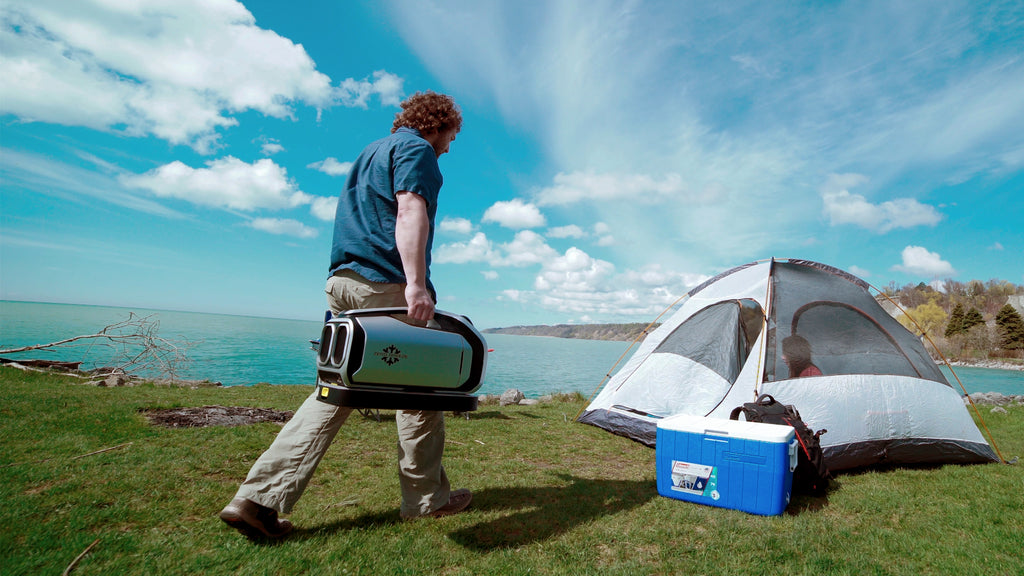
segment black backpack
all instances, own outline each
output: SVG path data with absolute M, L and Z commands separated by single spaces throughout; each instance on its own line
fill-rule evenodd
M 814 432 L 804 423 L 795 407 L 791 405 L 783 405 L 767 394 L 761 394 L 754 403 L 745 403 L 731 412 L 730 419 L 738 420 L 739 413 L 743 412 L 747 421 L 792 426 L 795 430 L 797 439 L 800 445 L 798 453 L 798 465 L 793 476 L 793 492 L 823 495 L 827 491 L 829 480 L 832 476 L 825 463 L 819 437 L 828 431 L 824 429 Z

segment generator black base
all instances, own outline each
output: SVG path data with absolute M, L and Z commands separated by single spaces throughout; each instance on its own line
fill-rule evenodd
M 330 404 L 357 409 L 367 409 L 422 410 L 464 412 L 476 411 L 478 405 L 478 397 L 473 395 L 432 392 L 418 392 L 383 390 L 357 389 L 320 382 L 316 385 L 317 400 Z

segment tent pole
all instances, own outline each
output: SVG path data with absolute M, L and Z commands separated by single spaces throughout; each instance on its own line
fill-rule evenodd
M 762 329 L 761 348 L 758 355 L 758 368 L 755 372 L 754 398 L 756 399 L 759 395 L 764 377 L 764 372 L 767 367 L 764 362 L 768 336 L 768 319 L 774 311 L 773 293 L 774 293 L 772 280 L 775 264 L 775 259 L 773 256 L 770 261 L 765 297 L 765 305 L 762 311 L 764 317 Z

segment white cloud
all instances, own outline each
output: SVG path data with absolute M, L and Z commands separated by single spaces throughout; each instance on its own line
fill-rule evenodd
M 4 149 L 0 155 L 0 171 L 3 175 L 4 187 L 16 185 L 36 190 L 42 194 L 59 198 L 64 202 L 81 203 L 84 197 L 99 200 L 136 211 L 172 218 L 183 218 L 183 214 L 147 197 L 142 197 L 125 189 L 116 178 L 73 164 L 64 163 L 45 156 L 21 152 L 11 149 Z M 117 168 L 98 159 L 88 158 L 91 163 L 103 166 L 106 171 L 117 173 Z
M 566 291 L 572 293 L 591 290 L 592 287 L 599 286 L 614 272 L 614 267 L 611 263 L 593 258 L 580 249 L 574 247 L 567 250 L 564 255 L 545 262 L 541 272 L 535 280 L 535 287 L 540 290 L 549 290 Z
M 378 70 L 373 73 L 373 80 L 366 78 L 357 81 L 351 78 L 344 80 L 340 85 L 337 91 L 337 96 L 344 105 L 354 107 L 367 108 L 367 102 L 372 95 L 379 95 L 382 105 L 389 106 L 399 106 L 402 95 L 403 80 L 399 76 L 389 73 L 384 70 Z
M 586 236 L 586 233 L 583 229 L 576 225 L 567 225 L 548 229 L 546 235 L 550 238 L 581 238 Z
M 743 71 L 748 72 L 754 75 L 771 79 L 777 77 L 778 70 L 768 68 L 763 62 L 756 57 L 749 54 L 737 54 L 731 57 L 732 61 L 737 63 Z
M 1024 143 L 1022 145 L 1010 148 L 996 155 L 996 156 L 1004 166 L 1004 169 L 1010 171 L 1019 169 L 1024 166 Z
M 470 234 L 473 230 L 473 225 L 468 219 L 455 217 L 444 217 L 439 225 L 440 231 L 445 232 L 459 234 Z
M 871 276 L 870 271 L 855 265 L 851 265 L 847 270 L 852 274 L 861 278 L 867 278 Z
M 558 252 L 546 244 L 543 237 L 536 233 L 529 230 L 524 230 L 516 233 L 512 242 L 501 245 L 505 257 L 493 262 L 493 265 L 520 267 L 547 262 L 556 257 Z
M 269 159 L 262 159 L 250 164 L 230 156 L 207 162 L 207 168 L 192 168 L 179 161 L 172 162 L 141 175 L 121 176 L 120 181 L 127 186 L 148 190 L 159 197 L 182 199 L 197 205 L 249 211 L 260 209 L 281 209 L 292 208 L 310 203 L 312 198 L 298 190 L 296 184 L 287 177 L 286 170 Z
M 507 300 L 511 301 L 516 302 L 521 300 L 522 294 L 519 290 L 513 289 L 507 289 L 502 291 L 502 295 L 499 299 L 503 300 Z
M 551 310 L 587 318 L 631 319 L 655 317 L 673 304 L 691 288 L 706 280 L 706 275 L 671 272 L 658 265 L 648 266 L 640 270 L 628 270 L 618 275 L 613 264 L 594 258 L 577 248 L 570 248 L 565 254 L 544 262 L 541 270 L 535 279 L 533 291 L 519 293 L 520 301 L 537 303 Z
M 62 242 L 51 237 L 40 239 L 30 237 L 19 234 L 10 234 L 0 233 L 0 245 L 7 247 L 14 247 L 14 246 L 52 251 L 65 252 L 69 252 L 77 254 L 88 254 L 92 252 L 95 247 L 88 247 L 72 243 Z
M 263 140 L 261 147 L 262 154 L 266 156 L 271 156 L 280 152 L 284 151 L 284 147 L 275 139 L 270 139 L 268 138 Z
M 513 229 L 533 228 L 545 225 L 546 220 L 535 204 L 527 203 L 518 198 L 510 201 L 503 201 L 497 202 L 486 210 L 483 217 L 483 222 L 495 222 L 502 226 Z
M 237 126 L 237 120 L 221 114 L 221 104 L 212 100 L 208 93 L 200 93 L 188 88 L 167 85 L 145 86 L 129 96 L 129 118 L 118 119 L 118 124 L 124 124 L 126 133 L 135 137 L 150 134 L 174 144 L 188 144 L 200 154 L 212 154 L 220 145 L 217 129 Z
M 506 289 L 499 299 L 530 303 L 551 310 L 580 317 L 602 317 L 610 320 L 634 320 L 659 314 L 688 290 L 707 279 L 706 275 L 674 272 L 660 265 L 652 265 L 618 274 L 613 264 L 593 257 L 577 247 L 571 247 L 562 254 L 548 246 L 543 237 L 533 231 L 525 230 L 517 233 L 512 241 L 495 247 L 481 231 L 469 242 L 446 244 L 435 251 L 435 263 L 485 263 L 493 267 L 538 267 L 532 290 Z M 493 269 L 481 272 L 487 280 L 497 279 L 498 275 Z
M 479 232 L 467 242 L 459 242 L 442 245 L 433 251 L 432 261 L 440 264 L 447 263 L 463 264 L 473 262 L 489 262 L 498 258 L 498 254 L 484 233 Z
M 564 205 L 584 202 L 593 203 L 612 200 L 624 200 L 645 203 L 656 203 L 668 200 L 711 202 L 723 195 L 720 187 L 707 187 L 694 194 L 679 174 L 668 174 L 659 179 L 645 174 L 621 174 L 584 172 L 556 173 L 553 185 L 542 189 L 536 193 L 537 203 L 542 206 L 553 205 Z
M 863 195 L 849 193 L 849 188 L 865 184 L 868 180 L 866 176 L 854 173 L 843 174 L 830 174 L 823 188 L 822 196 L 824 213 L 832 225 L 853 224 L 880 233 L 885 233 L 898 228 L 909 228 L 922 225 L 933 226 L 939 223 L 943 217 L 935 207 L 921 203 L 914 199 L 906 198 L 899 198 L 872 205 Z
M 248 224 L 252 228 L 277 235 L 284 235 L 295 236 L 301 238 L 315 238 L 318 234 L 317 230 L 309 227 L 297 221 L 290 219 L 262 218 L 257 218 L 250 221 Z
M 1003 245 L 999 242 L 995 242 L 995 243 L 988 247 L 989 250 L 1000 251 L 1004 250 L 1004 249 Z
M 913 275 L 934 278 L 956 276 L 956 271 L 949 262 L 942 260 L 939 254 L 931 252 L 920 246 L 907 246 L 902 252 L 902 264 L 895 266 L 891 269 Z
M 277 118 L 291 117 L 293 103 L 301 103 L 321 109 L 337 104 L 366 107 L 366 98 L 377 93 L 385 105 L 397 104 L 403 80 L 382 70 L 374 73 L 372 81 L 347 80 L 332 89 L 329 78 L 320 72 L 302 46 L 256 25 L 254 18 L 242 4 L 233 0 L 152 0 L 145 2 L 58 2 L 54 0 L 7 0 L 1 10 L 0 44 L 5 48 L 0 63 L 0 111 L 28 120 L 109 130 L 122 130 L 131 135 L 154 135 L 173 144 L 186 144 L 205 154 L 216 148 L 217 130 L 238 124 L 232 114 L 251 110 Z
M 474 262 L 484 263 L 497 267 L 522 267 L 539 264 L 557 257 L 559 252 L 547 245 L 543 237 L 536 233 L 528 230 L 517 232 L 512 241 L 495 247 L 483 232 L 477 232 L 469 242 L 458 242 L 445 244 L 434 250 L 433 261 L 439 263 L 449 263 L 462 264 Z
M 335 158 L 329 157 L 324 160 L 308 164 L 307 167 L 327 174 L 333 176 L 338 176 L 347 175 L 351 170 L 353 162 L 340 162 Z
M 867 184 L 870 180 L 866 175 L 855 173 L 832 173 L 827 176 L 824 184 L 822 187 L 822 192 L 829 193 L 836 193 Z
M 623 278 L 627 284 L 648 287 L 656 289 L 667 289 L 673 292 L 682 293 L 710 278 L 706 275 L 681 273 L 670 270 L 659 264 L 650 264 L 638 270 L 630 270 L 623 274 Z
M 853 224 L 880 233 L 884 233 L 899 228 L 909 228 L 923 225 L 934 226 L 940 222 L 943 216 L 932 206 L 921 203 L 914 199 L 900 198 L 883 202 L 879 204 L 872 204 L 863 196 L 843 190 L 836 192 L 826 192 L 822 194 L 824 205 L 824 212 L 832 225 Z
M 994 58 L 986 62 L 964 68 L 940 90 L 936 90 L 915 101 L 917 106 L 880 120 L 879 125 L 871 126 L 887 137 L 886 149 L 896 153 L 895 161 L 910 164 L 930 163 L 936 165 L 955 163 L 951 179 L 963 181 L 980 172 L 994 172 L 1020 168 L 1022 143 L 1019 135 L 1024 127 L 1024 81 L 1020 77 L 1021 59 Z
M 638 270 L 628 270 L 617 274 L 613 264 L 593 257 L 574 246 L 561 255 L 544 260 L 534 282 L 533 291 L 519 292 L 519 301 L 533 302 L 551 310 L 587 318 L 632 319 L 654 317 L 673 304 L 691 288 L 708 279 L 706 275 L 673 272 L 659 265 L 651 265 Z
M 388 5 L 398 33 L 444 84 L 494 105 L 504 120 L 534 136 L 557 177 L 530 199 L 539 206 L 580 206 L 615 224 L 617 245 L 628 247 L 633 258 L 662 259 L 666 253 L 676 254 L 681 266 L 694 267 L 765 254 L 788 245 L 788 239 L 814 236 L 820 210 L 819 174 L 858 168 L 889 196 L 868 195 L 865 217 L 855 213 L 857 198 L 833 198 L 833 223 L 859 223 L 878 231 L 904 226 L 933 225 L 942 216 L 900 189 L 933 190 L 955 177 L 1024 166 L 1024 59 L 1019 58 L 1017 18 L 992 16 L 1018 13 L 1015 3 L 997 0 L 975 10 L 929 11 L 926 6 L 878 2 L 856 8 L 843 4 L 836 9 L 769 3 L 749 4 L 739 11 L 720 3 L 706 4 L 696 16 L 690 3 L 568 0 L 557 4 L 496 2 L 461 3 L 458 13 L 410 0 L 399 0 Z M 656 210 L 628 205 L 646 200 L 661 202 Z
M 335 220 L 337 208 L 338 197 L 312 197 L 311 204 L 310 213 L 319 220 L 331 222 Z

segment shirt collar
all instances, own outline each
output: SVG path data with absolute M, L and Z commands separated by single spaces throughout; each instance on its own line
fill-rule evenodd
M 420 131 L 416 129 L 408 127 L 402 126 L 404 127 L 399 127 L 396 133 L 405 132 L 413 134 L 423 139 L 423 137 Z

